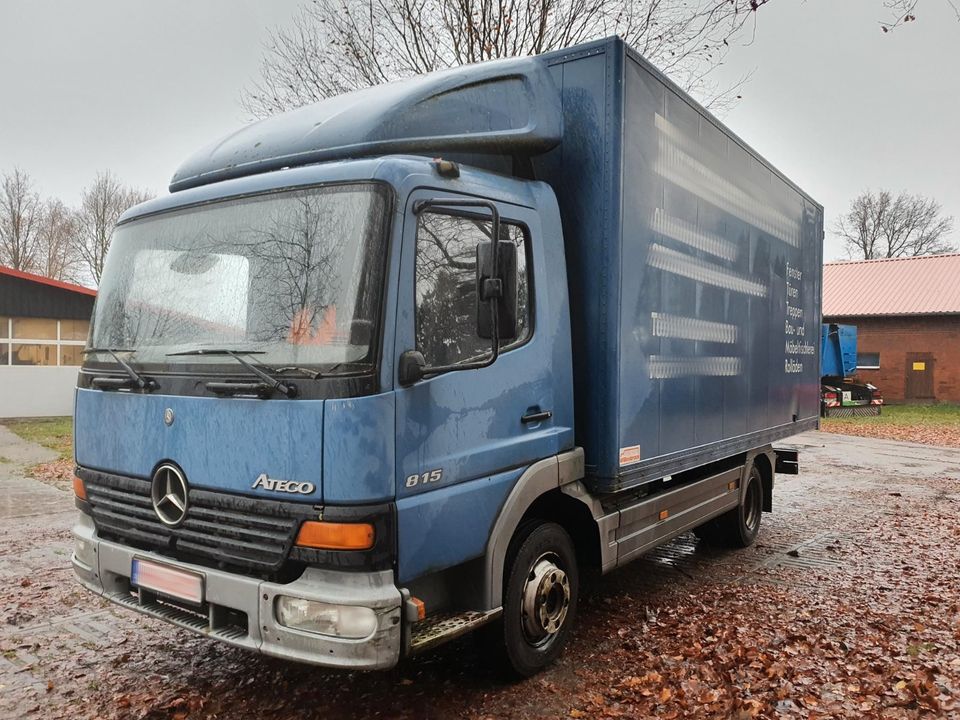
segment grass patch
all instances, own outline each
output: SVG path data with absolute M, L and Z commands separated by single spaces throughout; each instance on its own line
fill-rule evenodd
M 56 417 L 52 418 L 35 418 L 15 420 L 9 420 L 2 422 L 6 427 L 25 440 L 41 445 L 57 452 L 61 459 L 71 459 L 73 454 L 73 421 L 71 417 Z
M 821 422 L 823 427 L 835 426 L 840 427 L 855 425 L 860 426 L 889 426 L 900 427 L 949 426 L 960 427 L 960 405 L 894 405 L 884 406 L 881 415 L 877 416 L 842 418 L 823 418 Z

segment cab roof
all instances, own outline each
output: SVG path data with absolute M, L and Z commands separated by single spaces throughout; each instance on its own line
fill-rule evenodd
M 477 152 L 508 155 L 544 153 L 560 143 L 562 128 L 559 92 L 543 59 L 534 57 L 499 60 L 446 70 L 344 94 L 251 124 L 198 151 L 177 169 L 168 187 L 172 193 L 224 180 L 325 161 L 401 153 Z

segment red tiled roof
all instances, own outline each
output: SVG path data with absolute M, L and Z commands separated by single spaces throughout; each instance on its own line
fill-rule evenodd
M 9 268 L 4 266 L 0 266 L 0 275 L 6 275 L 14 277 L 44 284 L 66 290 L 92 296 L 96 296 L 97 292 L 93 289 L 71 283 L 56 280 L 51 278 Z
M 828 317 L 901 315 L 960 314 L 960 253 L 903 258 L 827 263 L 823 269 L 823 316 Z

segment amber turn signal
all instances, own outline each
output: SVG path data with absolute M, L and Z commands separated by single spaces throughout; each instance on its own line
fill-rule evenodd
M 343 523 L 316 521 L 304 521 L 301 526 L 295 544 L 300 547 L 337 550 L 364 550 L 373 547 L 375 538 L 374 528 L 371 524 L 363 523 Z
M 424 620 L 426 616 L 426 610 L 424 601 L 416 597 L 411 597 L 410 600 L 412 604 L 416 607 L 417 611 L 417 617 L 418 621 Z
M 79 477 L 74 476 L 72 481 L 73 485 L 73 490 L 76 496 L 77 497 L 82 500 L 87 500 L 85 489 L 83 482 Z

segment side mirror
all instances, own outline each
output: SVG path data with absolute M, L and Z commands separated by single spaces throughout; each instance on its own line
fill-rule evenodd
M 401 386 L 408 386 L 420 380 L 425 376 L 426 362 L 422 352 L 415 350 L 407 350 L 401 354 L 399 361 L 398 374 L 399 382 Z
M 518 287 L 517 246 L 510 242 L 500 241 L 495 244 L 489 241 L 477 244 L 476 258 L 477 306 L 477 333 L 480 338 L 493 340 L 494 316 L 498 319 L 498 340 L 505 341 L 515 340 L 519 333 L 518 320 Z M 496 277 L 494 275 L 494 245 L 497 249 Z

